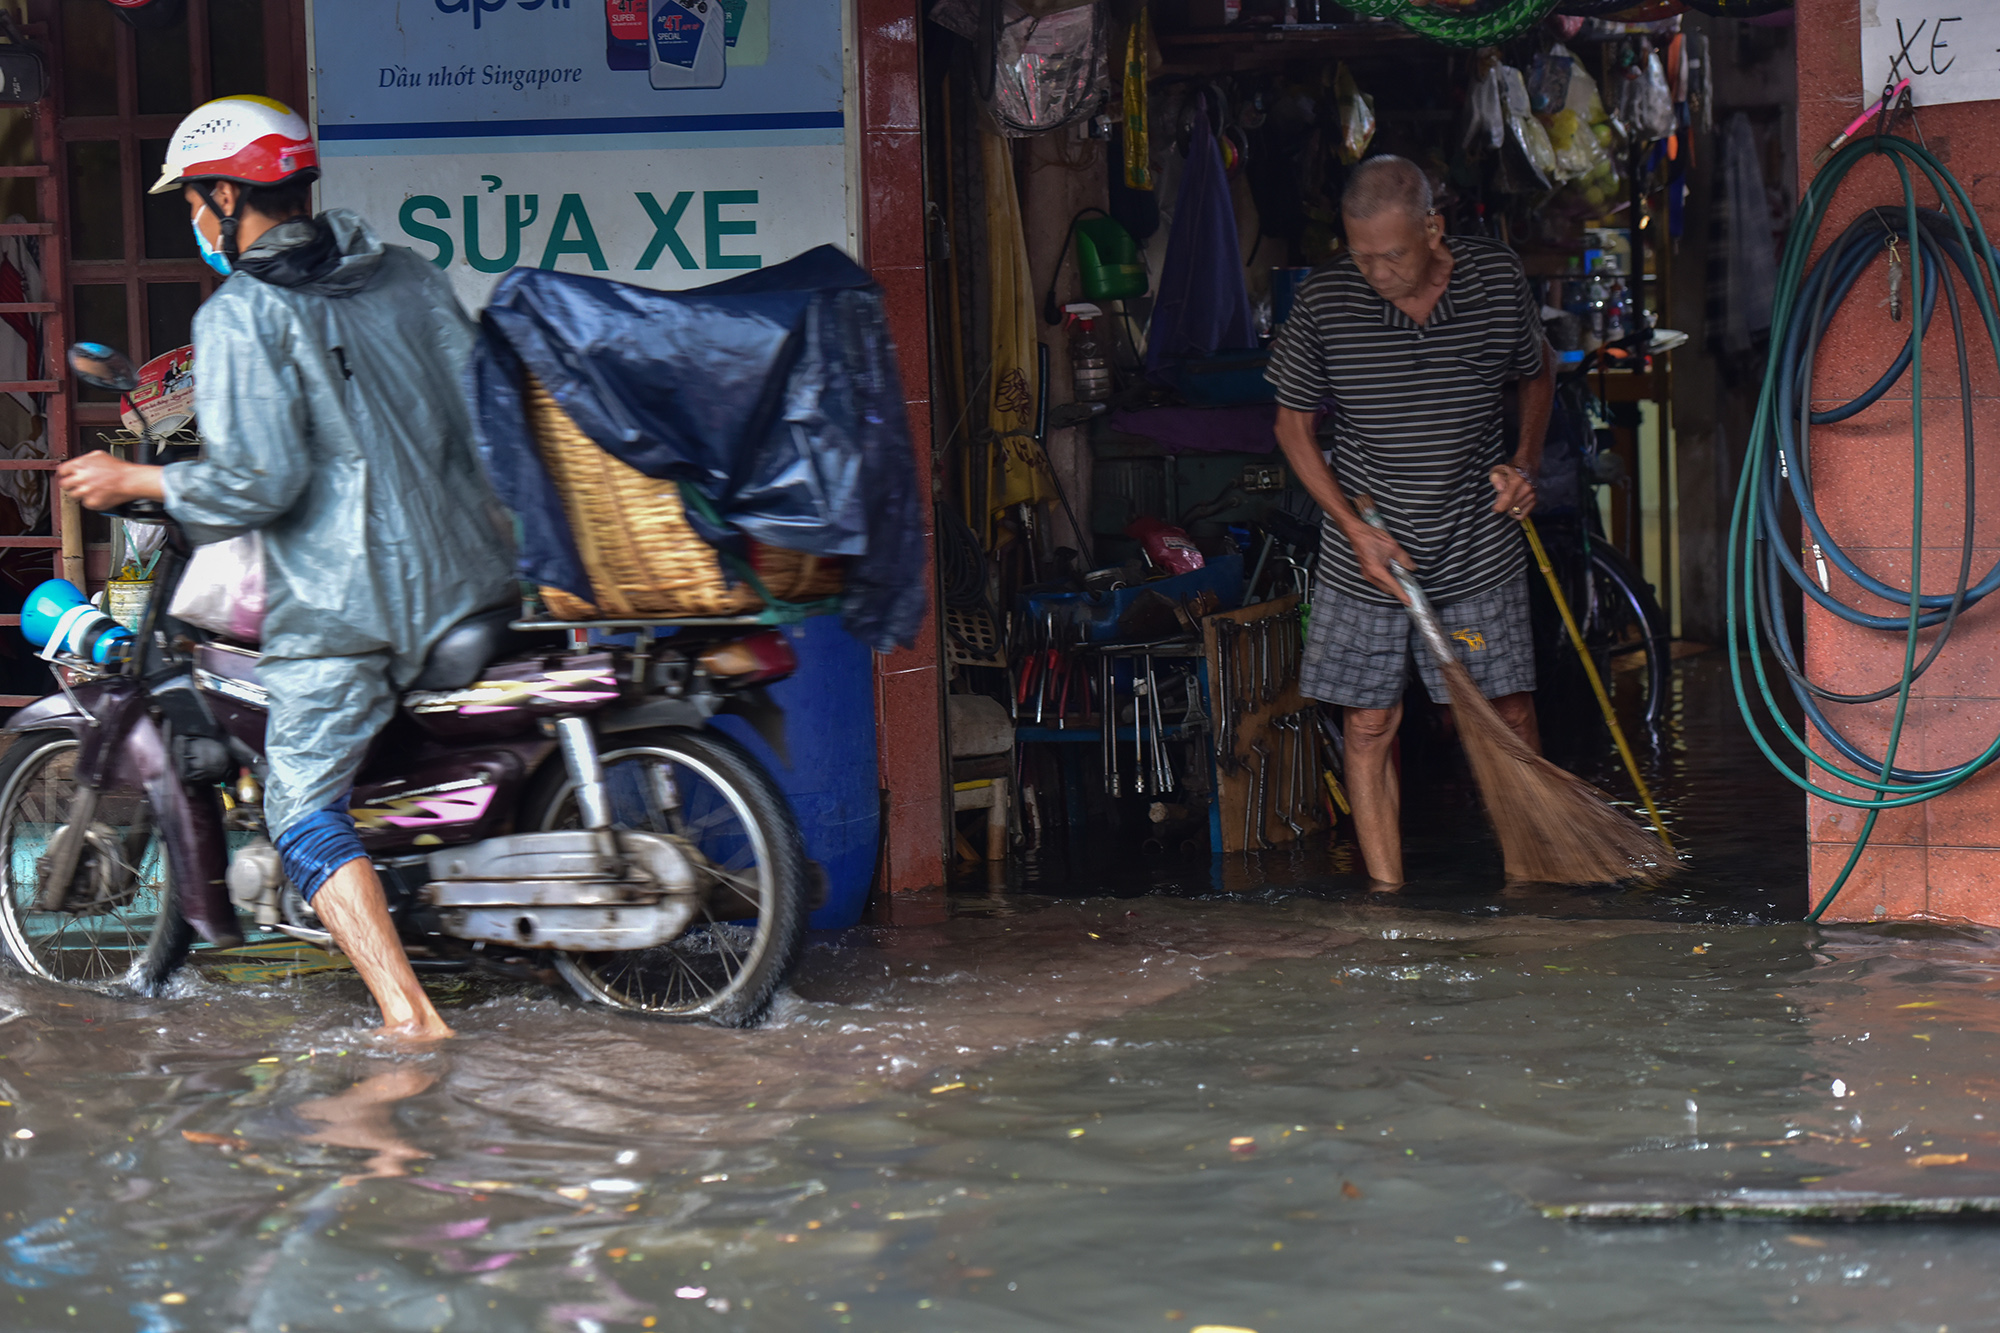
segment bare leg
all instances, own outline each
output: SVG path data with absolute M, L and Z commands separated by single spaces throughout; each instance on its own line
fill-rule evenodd
M 1530 750 L 1541 754 L 1537 716 L 1532 692 L 1517 692 L 1495 698 L 1490 701 L 1498 714 Z
M 1363 859 L 1375 889 L 1399 888 L 1403 882 L 1400 830 L 1400 781 L 1392 762 L 1393 745 L 1402 714 L 1401 702 L 1388 709 L 1347 709 L 1344 721 L 1348 791 Z
M 359 856 L 339 867 L 312 897 L 311 906 L 355 966 L 383 1013 L 383 1033 L 420 1041 L 437 1040 L 455 1035 L 438 1015 L 409 964 L 387 910 L 383 888 L 370 860 Z

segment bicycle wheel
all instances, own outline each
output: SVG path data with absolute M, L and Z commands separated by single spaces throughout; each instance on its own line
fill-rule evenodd
M 40 870 L 52 838 L 67 820 L 75 788 L 76 739 L 64 731 L 22 735 L 0 764 L 0 947 L 12 962 L 34 976 L 69 985 L 100 987 L 124 980 L 143 993 L 153 993 L 185 960 L 195 935 L 174 904 L 164 853 L 148 799 L 132 788 L 104 792 L 63 911 L 44 911 L 40 905 Z
M 1643 693 L 1644 722 L 1649 729 L 1657 725 L 1664 711 L 1671 655 L 1670 626 L 1648 582 L 1623 554 L 1604 541 L 1592 542 L 1583 603 L 1578 609 L 1585 641 L 1615 697 L 1624 678 L 1636 680 Z
M 742 1027 L 756 1024 L 797 960 L 808 916 L 807 872 L 801 836 L 778 787 L 746 751 L 720 734 L 663 729 L 617 736 L 601 758 L 617 827 L 671 835 L 695 852 L 711 885 L 704 907 L 686 933 L 668 944 L 647 950 L 589 954 L 556 952 L 555 964 L 565 979 L 583 998 L 657 1018 Z M 580 828 L 572 783 L 558 765 L 529 799 L 521 827 L 541 829 Z

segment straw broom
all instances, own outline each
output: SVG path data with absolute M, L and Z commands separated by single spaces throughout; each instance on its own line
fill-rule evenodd
M 1439 663 L 1463 746 L 1503 853 L 1504 870 L 1510 879 L 1571 884 L 1597 884 L 1632 878 L 1654 880 L 1666 874 L 1661 847 L 1643 827 L 1611 805 L 1608 795 L 1534 753 L 1498 715 L 1452 650 L 1423 591 L 1400 565 L 1391 566 L 1408 600 L 1406 609 L 1426 646 Z M 1356 498 L 1361 515 L 1371 526 L 1388 531 L 1367 497 Z

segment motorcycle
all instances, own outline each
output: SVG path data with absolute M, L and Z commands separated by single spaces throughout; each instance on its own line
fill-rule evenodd
M 517 978 L 555 971 L 584 999 L 653 1017 L 745 1027 L 759 1020 L 797 961 L 811 904 L 812 869 L 784 795 L 748 749 L 709 725 L 723 711 L 756 712 L 762 687 L 793 673 L 797 662 L 784 632 L 745 618 L 678 621 L 529 622 L 505 607 L 467 618 L 442 636 L 361 769 L 349 803 L 407 952 L 418 969 L 486 969 Z M 257 648 L 179 622 L 166 610 L 192 552 L 158 502 L 132 501 L 117 516 L 167 528 L 154 590 L 136 632 L 127 631 L 59 579 L 34 590 L 21 619 L 61 687 L 8 720 L 12 744 L 0 762 L 0 950 L 29 973 L 59 983 L 160 992 L 199 940 L 223 950 L 244 942 L 239 909 L 261 929 L 329 948 L 333 942 L 286 879 L 261 814 L 267 696 L 257 677 Z M 78 344 L 69 363 L 84 382 L 130 395 L 138 380 L 129 359 L 99 344 Z M 138 462 L 161 457 L 161 443 L 139 412 Z

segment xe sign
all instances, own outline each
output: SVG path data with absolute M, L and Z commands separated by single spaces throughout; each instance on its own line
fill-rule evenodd
M 1917 106 L 2000 98 L 2000 4 L 1993 0 L 1860 0 L 1862 87 L 1865 96 L 1878 97 L 1884 86 L 1909 76 Z

